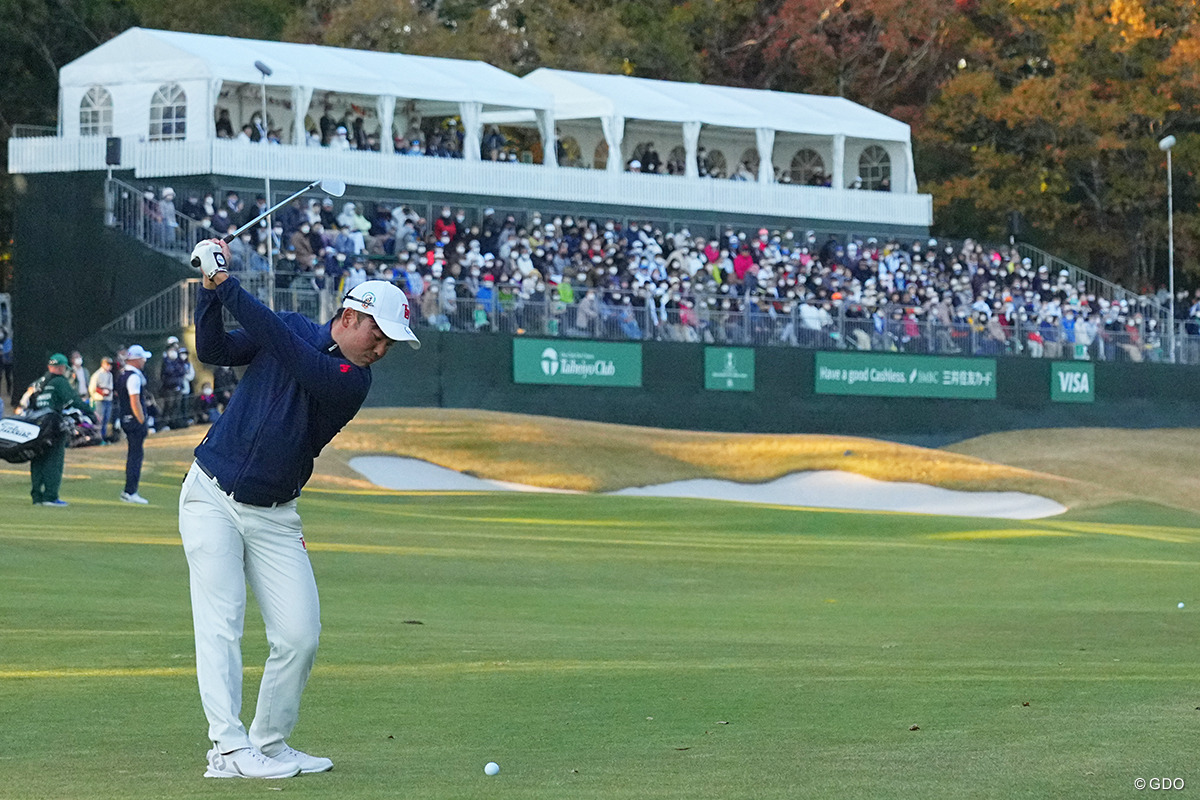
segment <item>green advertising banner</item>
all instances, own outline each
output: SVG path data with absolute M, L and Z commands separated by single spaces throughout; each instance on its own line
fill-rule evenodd
M 816 356 L 814 391 L 820 394 L 967 399 L 995 399 L 997 375 L 995 359 L 861 353 L 818 352 Z
M 1050 397 L 1053 402 L 1063 402 L 1089 403 L 1095 401 L 1095 377 L 1093 364 L 1076 362 L 1052 362 L 1050 374 Z
M 730 348 L 706 347 L 704 356 L 705 386 L 706 390 L 754 392 L 755 387 L 755 354 L 752 348 Z
M 642 351 L 641 344 L 513 338 L 513 379 L 515 383 L 585 386 L 642 387 Z

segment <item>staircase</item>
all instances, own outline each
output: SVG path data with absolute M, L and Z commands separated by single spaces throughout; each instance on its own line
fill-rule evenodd
M 153 250 L 186 264 L 190 262 L 191 252 L 196 242 L 221 236 L 215 230 L 176 211 L 172 220 L 152 221 L 146 213 L 144 190 L 114 178 L 106 180 L 106 224 L 111 228 L 122 231 Z M 101 327 L 100 333 L 119 333 L 127 341 L 163 335 L 177 335 L 194 324 L 194 312 L 200 279 L 196 277 L 184 280 L 152 297 Z M 336 304 L 336 292 L 305 286 L 273 287 L 275 277 L 268 273 L 239 273 L 237 277 L 244 288 L 267 305 L 277 310 L 297 311 L 319 322 L 329 318 Z M 226 312 L 225 319 L 228 328 L 238 327 L 236 321 Z
M 1064 268 L 1068 273 L 1068 279 L 1072 286 L 1077 286 L 1080 281 L 1084 283 L 1083 294 L 1093 294 L 1098 298 L 1105 298 L 1116 302 L 1127 301 L 1131 307 L 1141 307 L 1145 319 L 1156 319 L 1160 331 L 1169 330 L 1170 314 L 1169 307 L 1162 305 L 1154 296 L 1140 295 L 1121 286 L 1091 273 L 1028 244 L 1018 244 L 1017 249 L 1022 257 L 1028 257 L 1035 266 L 1047 265 L 1050 275 L 1058 275 Z

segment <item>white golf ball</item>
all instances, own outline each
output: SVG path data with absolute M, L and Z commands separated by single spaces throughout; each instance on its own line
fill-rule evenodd
M 1185 603 L 1183 602 L 1179 602 L 1177 607 L 1181 609 L 1185 607 Z
M 498 774 L 500 770 L 499 765 L 495 762 L 489 762 L 485 765 L 484 770 L 485 774 L 489 776 L 494 776 Z

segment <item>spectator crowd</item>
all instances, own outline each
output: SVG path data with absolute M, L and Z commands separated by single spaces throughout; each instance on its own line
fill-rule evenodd
M 526 216 L 443 206 L 430 221 L 413 204 L 300 198 L 244 232 L 231 244 L 233 271 L 267 280 L 274 258 L 274 290 L 296 296 L 299 310 L 318 316 L 320 294 L 339 296 L 365 280 L 381 278 L 400 284 L 411 299 L 418 324 L 437 328 L 621 339 L 653 339 L 747 345 L 783 344 L 808 347 L 1112 360 L 1162 360 L 1170 357 L 1161 312 L 1170 299 L 1163 289 L 1149 296 L 1106 297 L 1061 270 L 1023 258 L 1016 248 L 977 241 L 819 235 L 813 231 L 723 226 L 695 232 L 639 221 L 531 212 Z M 189 192 L 177 207 L 174 191 L 166 187 L 157 195 L 149 189 L 143 212 L 163 237 L 179 236 L 164 220 L 197 220 L 195 238 L 226 234 L 258 216 L 268 205 L 260 193 L 248 204 L 235 192 Z M 1200 364 L 1200 291 L 1176 296 L 1180 360 Z
M 458 118 L 451 116 L 427 121 L 411 120 L 405 132 L 393 134 L 393 151 L 400 155 L 464 158 L 465 133 Z M 368 132 L 365 118 L 352 107 L 337 116 L 328 105 L 316 124 L 307 130 L 305 144 L 338 150 L 381 151 L 382 129 Z M 723 152 L 699 146 L 695 157 L 697 177 L 746 181 L 757 181 L 760 163 L 756 155 L 743 157 L 730 168 Z M 686 150 L 681 146 L 675 147 L 664 160 L 652 140 L 638 144 L 622 168 L 628 173 L 686 175 Z M 480 144 L 481 160 L 505 162 L 532 162 L 541 143 L 509 138 L 497 124 L 485 127 Z M 235 130 L 228 109 L 220 109 L 215 126 L 216 137 L 247 143 L 282 144 L 282 131 L 262 122 L 262 113 L 255 110 L 240 130 Z M 808 164 L 790 169 L 774 168 L 774 179 L 776 183 L 829 187 L 833 177 L 820 166 Z M 555 140 L 556 160 L 560 165 L 582 167 L 586 163 L 576 141 L 556 131 Z M 885 175 L 867 188 L 861 175 L 848 180 L 847 188 L 891 191 L 890 179 Z
M 381 151 L 381 130 L 367 131 L 365 118 L 352 108 L 337 116 L 328 105 L 316 124 L 307 129 L 305 144 L 338 150 Z M 393 134 L 393 151 L 400 155 L 463 158 L 465 134 L 457 117 L 445 117 L 425 124 L 411 123 L 405 132 Z M 219 109 L 215 127 L 216 138 L 251 143 L 281 144 L 284 140 L 281 129 L 263 123 L 261 112 L 256 112 L 236 131 L 227 109 Z M 514 162 L 529 157 L 528 151 L 522 149 L 521 143 L 507 138 L 496 125 L 488 125 L 481 142 L 481 158 L 485 160 Z
M 181 345 L 177 336 L 167 338 L 165 348 L 154 369 L 148 363 L 143 371 L 150 383 L 143 390 L 149 432 L 153 433 L 215 421 L 224 410 L 238 381 L 235 371 L 228 367 L 214 367 L 212 381 L 199 381 L 187 348 Z M 72 446 L 113 443 L 121 439 L 120 416 L 114 391 L 114 381 L 124 367 L 127 355 L 126 349 L 122 348 L 97 360 L 92 371 L 85 362 L 83 355 L 77 350 L 70 353 L 65 376 L 71 387 L 94 416 L 94 420 L 76 420 L 81 424 L 72 431 Z M 15 409 L 18 414 L 26 412 L 37 385 L 36 380 L 18 400 Z
M 369 279 L 389 279 L 405 289 L 422 325 L 440 328 L 624 339 L 655 339 L 752 345 L 779 344 L 913 352 L 999 354 L 1125 360 L 1161 359 L 1164 345 L 1154 304 L 1167 302 L 1161 294 L 1135 302 L 1099 297 L 1065 271 L 1034 264 L 1011 247 L 991 247 L 970 239 L 957 242 L 825 236 L 762 228 L 748 232 L 728 226 L 698 235 L 686 229 L 669 232 L 649 223 L 533 213 L 526 219 L 488 209 L 472 220 L 465 209 L 444 206 L 431 222 L 408 205 L 342 202 L 339 210 L 328 200 L 297 200 L 276 216 L 273 228 L 246 232 L 234 248 L 234 270 L 265 270 L 262 240 L 270 234 L 277 253 L 276 288 L 340 294 Z M 1188 332 L 1200 322 L 1200 298 L 1186 303 Z

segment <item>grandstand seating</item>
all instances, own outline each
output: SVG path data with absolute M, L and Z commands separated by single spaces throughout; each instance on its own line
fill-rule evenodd
M 771 345 L 902 352 L 1111 360 L 1168 360 L 1170 343 L 1160 298 L 1141 297 L 1097 281 L 1082 271 L 1036 263 L 1015 246 L 988 246 L 975 241 L 900 240 L 882 237 L 817 235 L 814 231 L 739 229 L 715 224 L 664 227 L 646 220 L 574 217 L 570 214 L 459 209 L 433 204 L 391 206 L 346 198 L 333 209 L 312 198 L 275 217 L 273 272 L 258 252 L 270 233 L 264 225 L 233 247 L 240 279 L 277 308 L 298 310 L 315 318 L 329 316 L 346 290 L 362 279 L 383 278 L 400 284 L 411 298 L 417 328 L 625 340 L 649 339 L 759 346 Z M 214 235 L 212 200 L 195 192 L 184 206 L 199 211 L 199 219 L 172 210 L 173 225 L 163 220 L 161 194 L 112 181 L 112 223 L 162 251 L 185 257 L 196 240 Z M 1176 344 L 1181 361 L 1200 361 L 1200 348 L 1181 324 Z

